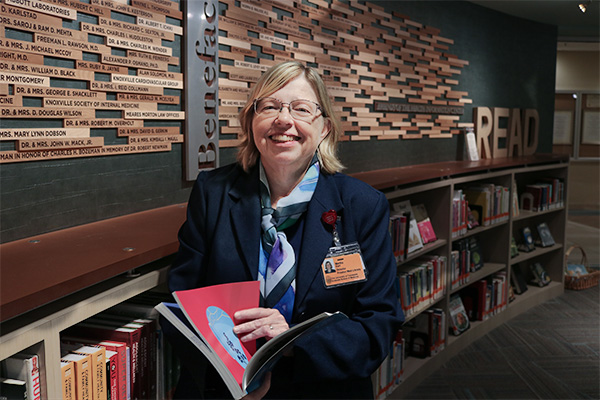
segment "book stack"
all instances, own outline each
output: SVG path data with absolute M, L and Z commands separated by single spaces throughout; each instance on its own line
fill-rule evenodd
M 557 178 L 547 177 L 533 184 L 526 185 L 521 197 L 521 209 L 535 212 L 556 209 L 564 206 L 564 182 Z
M 177 378 L 170 375 L 178 373 L 177 363 L 170 352 L 170 346 L 164 344 L 154 305 L 171 296 L 148 292 L 88 319 L 64 331 L 61 337 L 61 347 L 63 366 L 66 376 L 71 362 L 73 367 L 74 384 L 67 380 L 63 380 L 63 393 L 73 386 L 76 394 L 75 399 L 86 398 L 95 400 L 114 399 L 154 399 L 169 398 Z
M 37 400 L 41 399 L 40 372 L 40 359 L 38 355 L 25 352 L 21 352 L 1 361 L 0 366 L 0 376 L 1 390 L 0 395 L 9 399 L 30 399 Z
M 471 251 L 469 243 L 469 239 L 463 239 L 453 243 L 452 247 L 450 264 L 451 284 L 451 289 L 457 288 L 468 283 L 470 278 L 471 266 Z
M 403 311 L 407 317 L 417 313 L 421 310 L 432 305 L 444 297 L 446 290 L 445 278 L 447 269 L 447 258 L 443 256 L 432 255 L 420 257 L 399 267 L 399 274 L 398 281 L 400 301 Z
M 508 298 L 509 282 L 505 271 L 500 271 L 485 279 L 480 280 L 462 289 L 459 294 L 467 315 L 471 321 L 484 321 L 488 319 L 492 316 L 506 309 Z
M 435 355 L 444 349 L 446 344 L 446 329 L 447 325 L 446 318 L 446 313 L 440 308 L 429 308 L 404 324 L 402 328 L 404 336 L 408 342 L 407 349 L 407 354 L 412 357 L 423 358 Z
M 436 241 L 437 237 L 431 220 L 424 204 L 411 205 L 410 201 L 406 200 L 393 204 L 393 213 L 390 218 L 389 231 L 392 238 L 393 248 L 394 253 L 397 262 L 402 262 L 406 260 L 408 255 L 423 248 L 425 244 Z
M 453 194 L 452 205 L 452 238 L 456 238 L 465 235 L 467 231 L 468 227 L 468 216 L 467 207 L 468 205 L 465 194 L 464 194 L 462 189 L 456 189 Z
M 468 205 L 478 222 L 480 226 L 488 226 L 507 221 L 509 217 L 509 212 L 511 199 L 509 187 L 487 183 L 485 184 L 480 184 L 468 187 L 464 191 Z
M 403 331 L 399 330 L 388 354 L 380 366 L 375 372 L 373 378 L 375 394 L 375 399 L 385 399 L 394 389 L 396 385 L 400 384 L 404 370 L 405 348 L 405 341 Z

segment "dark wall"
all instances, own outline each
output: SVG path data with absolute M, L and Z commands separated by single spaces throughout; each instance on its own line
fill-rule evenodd
M 170 153 L 143 154 L 8 164 L 0 164 L 0 242 L 6 242 L 46 232 L 134 212 L 186 201 L 191 184 L 183 180 L 182 165 L 182 144 L 174 144 Z M 455 40 L 449 52 L 470 63 L 462 69 L 457 90 L 467 91 L 474 104 L 467 104 L 461 122 L 472 122 L 472 107 L 536 108 L 540 116 L 540 135 L 538 152 L 551 152 L 555 77 L 557 31 L 554 27 L 512 17 L 467 2 L 401 1 L 373 1 L 390 11 L 395 10 L 418 22 L 441 30 L 441 36 Z M 456 137 L 452 139 L 434 139 L 356 142 L 345 142 L 340 145 L 340 155 L 348 173 L 420 163 L 454 160 L 462 156 L 462 142 Z M 222 149 L 220 156 L 222 165 L 235 161 L 235 149 Z

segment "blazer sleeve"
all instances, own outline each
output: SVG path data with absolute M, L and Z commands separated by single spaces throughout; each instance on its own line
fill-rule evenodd
M 389 352 L 394 339 L 404 319 L 398 300 L 396 289 L 396 264 L 393 254 L 390 235 L 388 231 L 389 219 L 389 206 L 387 200 L 383 194 L 370 188 L 353 197 L 351 204 L 345 204 L 345 218 L 348 218 L 347 212 L 352 212 L 352 222 L 365 264 L 368 270 L 368 281 L 359 283 L 351 298 L 344 299 L 349 318 L 328 326 L 312 335 L 300 339 L 294 349 L 294 378 L 299 381 L 322 380 L 345 380 L 355 378 L 367 378 L 376 370 Z

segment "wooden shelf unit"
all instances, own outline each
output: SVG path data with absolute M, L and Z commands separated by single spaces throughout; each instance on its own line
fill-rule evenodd
M 47 398 L 61 398 L 59 363 L 60 357 L 59 335 L 63 330 L 136 295 L 155 288 L 164 283 L 170 257 L 177 249 L 176 233 L 185 217 L 185 204 L 166 207 L 46 234 L 0 245 L 1 288 L 0 293 L 0 361 L 23 350 L 37 353 L 41 359 L 42 397 Z M 471 231 L 465 235 L 499 236 L 498 244 L 484 249 L 485 267 L 472 276 L 472 281 L 501 270 L 507 270 L 517 262 L 542 259 L 553 281 L 545 288 L 532 287 L 508 306 L 506 310 L 483 322 L 474 323 L 470 330 L 458 337 L 450 337 L 444 351 L 426 359 L 408 359 L 402 382 L 388 398 L 401 398 L 432 372 L 473 341 L 520 313 L 562 293 L 563 289 L 562 275 L 565 246 L 566 203 L 562 208 L 540 213 L 524 213 L 504 223 Z M 358 178 L 385 192 L 390 202 L 409 199 L 412 204 L 425 203 L 439 240 L 408 256 L 408 261 L 425 254 L 449 255 L 453 242 L 461 238 L 451 238 L 451 201 L 454 188 L 472 183 L 492 181 L 510 186 L 513 178 L 522 186 L 544 176 L 558 176 L 566 185 L 568 174 L 568 158 L 549 155 L 474 162 L 450 162 L 398 168 L 354 174 Z M 555 246 L 510 259 L 509 239 L 515 229 L 540 221 L 548 223 L 556 242 Z M 446 297 L 437 304 L 446 309 L 450 293 L 457 291 L 448 289 Z M 135 268 L 136 275 L 127 274 Z
M 469 282 L 451 290 L 449 275 L 448 275 L 446 296 L 438 301 L 434 307 L 445 309 L 447 316 L 450 296 L 472 283 L 504 270 L 510 278 L 510 268 L 518 263 L 541 262 L 552 279 L 548 286 L 541 288 L 529 285 L 527 291 L 508 304 L 506 309 L 483 321 L 472 321 L 470 329 L 459 336 L 448 335 L 445 349 L 433 356 L 422 359 L 411 357 L 406 358 L 401 383 L 393 388 L 386 398 L 403 399 L 421 382 L 434 371 L 471 343 L 515 316 L 562 293 L 567 211 L 566 201 L 568 170 L 568 158 L 551 155 L 537 155 L 535 156 L 475 162 L 452 162 L 427 165 L 421 169 L 417 166 L 382 171 L 382 176 L 372 172 L 354 175 L 385 192 L 390 204 L 409 199 L 412 205 L 424 203 L 438 239 L 417 252 L 410 254 L 406 262 L 425 254 L 446 256 L 449 261 L 453 243 L 467 237 L 476 236 L 479 240 L 484 260 L 484 268 L 470 274 Z M 513 216 L 510 209 L 508 220 L 491 225 L 478 227 L 461 236 L 452 238 L 452 197 L 455 189 L 463 189 L 478 183 L 491 183 L 511 188 L 514 180 L 517 186 L 517 193 L 522 193 L 525 186 L 545 177 L 560 178 L 565 185 L 563 206 L 552 210 L 537 212 L 521 211 L 518 216 Z M 553 247 L 537 248 L 529 253 L 521 253 L 515 258 L 510 258 L 510 240 L 513 235 L 519 240 L 519 230 L 524 226 L 529 226 L 535 237 L 537 224 L 547 222 L 556 243 Z M 407 319 L 412 319 L 429 307 L 423 307 Z

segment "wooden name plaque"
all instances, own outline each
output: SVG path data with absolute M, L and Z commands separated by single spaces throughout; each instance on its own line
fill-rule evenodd
M 340 110 L 340 116 L 345 119 L 343 140 L 363 141 L 372 137 L 381 140 L 416 139 L 424 137 L 444 139 L 461 133 L 460 117 L 464 115 L 464 105 L 471 103 L 467 92 L 457 90 L 461 71 L 470 64 L 449 52 L 454 40 L 443 36 L 440 30 L 413 20 L 408 16 L 388 11 L 374 3 L 311 0 L 310 5 L 295 3 L 295 7 L 282 1 L 246 1 L 222 0 L 226 5 L 219 18 L 219 29 L 225 34 L 219 37 L 219 43 L 224 45 L 219 52 L 221 75 L 219 79 L 220 105 L 228 107 L 227 111 L 219 111 L 222 132 L 227 132 L 227 142 L 222 142 L 221 147 L 235 146 L 240 140 L 238 123 L 229 107 L 236 106 L 238 110 L 245 104 L 243 96 L 231 91 L 232 87 L 249 89 L 263 71 L 275 62 L 296 59 L 309 63 L 322 73 L 335 104 L 347 107 L 354 103 L 368 110 L 352 123 L 359 124 L 360 129 L 348 122 L 356 116 L 351 112 Z M 433 117 L 426 122 L 409 118 L 404 120 L 402 130 L 387 128 L 385 121 L 398 113 L 417 115 L 427 114 Z M 246 58 L 250 49 L 258 54 L 257 62 Z M 456 115 L 458 119 L 441 119 L 436 117 Z M 230 139 L 233 133 L 238 139 Z
M 0 0 L 0 116 L 3 122 L 0 128 L 0 142 L 14 142 L 0 150 L 0 163 L 7 163 L 155 152 L 171 151 L 173 144 L 183 143 L 182 126 L 186 115 L 180 100 L 184 91 L 184 76 L 180 58 L 184 21 L 182 2 L 169 0 Z M 127 139 L 127 145 L 107 145 L 102 132 L 114 137 L 114 130 Z M 162 121 L 169 122 L 169 127 L 158 126 Z M 95 129 L 94 135 L 90 136 L 90 129 Z

